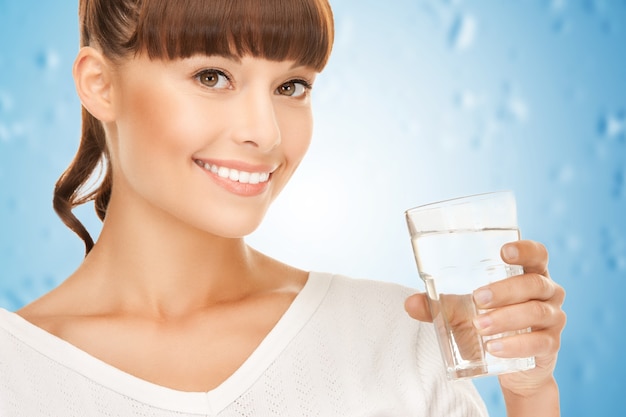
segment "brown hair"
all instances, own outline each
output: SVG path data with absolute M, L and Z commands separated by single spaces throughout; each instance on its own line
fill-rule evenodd
M 327 0 L 79 0 L 80 45 L 97 47 L 113 62 L 145 52 L 152 59 L 172 59 L 189 57 L 195 54 L 216 55 L 235 57 L 250 55 L 273 60 L 291 60 L 321 72 L 329 58 L 334 36 L 332 12 Z M 84 241 L 87 254 L 95 244 L 88 231 L 71 211 L 77 206 L 93 200 L 97 216 L 104 221 L 111 192 L 112 176 L 104 130 L 101 123 L 83 108 L 81 141 L 74 159 L 56 183 L 53 202 L 54 209 L 64 223 Z M 85 191 L 91 177 L 100 166 L 103 178 L 94 190 Z

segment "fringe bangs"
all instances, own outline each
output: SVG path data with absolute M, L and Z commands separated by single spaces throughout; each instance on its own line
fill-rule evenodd
M 334 35 L 332 12 L 326 0 L 176 0 L 145 0 L 140 9 L 136 31 L 126 46 L 137 53 L 144 51 L 153 59 L 168 59 L 185 58 L 197 54 L 241 57 L 248 55 L 274 60 L 292 60 L 299 64 L 321 71 L 327 63 L 332 47 Z

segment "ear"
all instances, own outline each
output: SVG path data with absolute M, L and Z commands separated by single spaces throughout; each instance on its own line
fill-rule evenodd
M 75 60 L 73 68 L 73 75 L 76 89 L 82 105 L 97 119 L 103 122 L 109 122 L 113 120 L 115 115 L 112 97 L 113 96 L 112 73 L 111 63 L 104 56 L 101 52 L 91 47 L 82 47 Z

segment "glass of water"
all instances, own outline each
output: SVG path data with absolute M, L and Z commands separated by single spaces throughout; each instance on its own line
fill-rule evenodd
M 534 358 L 500 358 L 490 355 L 483 346 L 488 340 L 531 331 L 526 329 L 485 337 L 479 335 L 472 321 L 480 312 L 474 304 L 472 294 L 474 290 L 495 281 L 524 273 L 521 266 L 504 264 L 500 256 L 500 249 L 505 243 L 518 240 L 520 236 L 517 220 L 515 195 L 509 191 L 501 191 L 452 199 L 413 208 L 405 212 L 419 274 L 424 282 L 432 315 L 448 378 L 456 379 L 505 373 L 530 369 L 535 366 Z

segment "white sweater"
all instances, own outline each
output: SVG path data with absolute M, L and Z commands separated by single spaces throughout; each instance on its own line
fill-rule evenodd
M 307 283 L 280 321 L 243 365 L 221 385 L 209 392 L 181 392 L 144 381 L 109 365 L 35 326 L 13 313 L 0 309 L 0 417 L 34 417 L 45 416 L 66 417 L 105 416 L 142 417 L 187 416 L 254 417 L 273 416 L 370 417 L 397 416 L 459 417 L 484 416 L 488 413 L 470 381 L 448 382 L 446 378 L 432 327 L 410 319 L 403 308 L 404 299 L 413 291 L 395 284 L 353 279 L 312 272 Z

